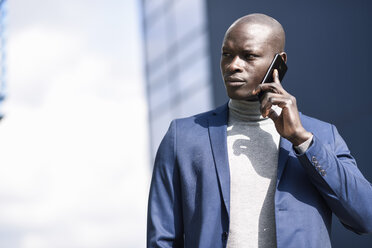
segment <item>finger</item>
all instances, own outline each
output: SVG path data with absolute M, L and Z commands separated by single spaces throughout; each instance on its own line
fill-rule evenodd
M 268 99 L 272 105 L 276 105 L 283 109 L 284 108 L 289 108 L 296 107 L 296 104 L 294 98 L 290 96 L 289 97 L 287 96 L 281 95 L 277 95 L 274 97 L 270 97 L 272 98 Z
M 279 116 L 276 112 L 277 111 L 275 111 L 272 109 L 270 109 L 268 116 L 268 117 L 274 121 L 274 123 L 275 123 Z
M 269 113 L 270 108 L 271 110 L 272 104 L 271 99 L 277 95 L 271 92 L 268 92 L 263 96 L 261 100 L 260 111 L 263 117 L 266 117 Z
M 266 104 L 265 105 L 261 107 L 261 114 L 263 117 L 267 117 L 268 116 L 272 106 L 272 103 L 270 102 L 266 102 Z
M 266 117 L 269 113 L 269 111 L 273 105 L 277 105 L 281 103 L 281 102 L 285 102 L 287 98 L 287 96 L 281 94 L 269 92 L 270 93 L 266 93 L 262 99 L 261 104 L 261 109 L 260 109 L 263 114 L 264 112 Z
M 279 94 L 271 93 L 266 93 L 265 97 L 262 99 L 261 104 L 260 110 L 262 114 L 263 118 L 264 117 L 268 116 L 271 109 L 273 105 L 280 105 L 286 102 L 287 101 L 287 97 L 283 95 Z
M 273 76 L 274 82 L 280 84 L 279 75 L 279 73 L 277 69 L 274 69 L 273 74 Z
M 262 84 L 258 85 L 251 93 L 253 95 L 258 95 L 261 91 L 262 93 L 262 89 L 261 88 Z
M 261 103 L 261 109 L 267 109 L 267 106 L 278 105 L 280 105 L 286 102 L 288 98 L 286 96 L 279 94 L 271 93 L 267 93 L 263 99 Z
M 282 94 L 286 93 L 284 89 L 282 87 L 279 80 L 278 73 L 277 69 L 275 69 L 273 73 L 275 83 L 269 83 L 259 84 L 255 89 L 251 91 L 251 95 L 256 95 L 260 97 L 264 92 L 272 92 Z
M 264 83 L 266 84 L 261 84 L 257 86 L 253 93 L 259 94 L 257 93 L 262 92 L 269 92 L 278 93 L 278 94 L 282 93 L 282 86 L 281 88 L 279 83 L 279 85 L 276 83 Z

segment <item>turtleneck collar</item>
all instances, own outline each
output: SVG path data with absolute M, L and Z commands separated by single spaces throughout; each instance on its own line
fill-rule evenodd
M 260 102 L 258 101 L 254 101 L 238 100 L 230 99 L 228 103 L 229 111 L 229 116 L 234 118 L 235 119 L 243 121 L 247 121 L 254 122 L 262 121 L 270 119 L 270 118 L 262 116 L 260 110 Z M 273 104 L 272 109 L 279 115 L 280 115 L 282 110 L 281 108 Z
M 229 112 L 230 116 L 240 120 L 249 121 L 257 121 L 269 119 L 267 117 L 265 118 L 261 115 L 260 108 L 260 102 L 258 101 L 254 101 L 238 100 L 230 99 L 229 104 L 228 102 Z

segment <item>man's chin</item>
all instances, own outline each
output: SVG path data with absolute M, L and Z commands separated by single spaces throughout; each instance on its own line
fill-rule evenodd
M 240 94 L 237 92 L 228 92 L 229 99 L 230 98 L 236 100 L 240 100 L 253 101 L 257 101 L 259 100 L 257 96 L 258 95 L 252 95 L 250 90 L 250 92 L 244 94 Z

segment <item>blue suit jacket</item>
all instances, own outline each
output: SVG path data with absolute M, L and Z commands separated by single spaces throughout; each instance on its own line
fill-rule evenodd
M 226 104 L 214 110 L 184 119 L 174 120 L 160 145 L 154 166 L 149 198 L 147 236 L 147 247 L 202 247 L 226 247 L 229 229 L 230 179 L 227 149 L 227 134 L 228 108 Z M 290 142 L 282 137 L 280 141 L 275 199 L 275 215 L 277 239 L 277 247 L 282 248 L 315 247 L 331 247 L 330 236 L 332 212 L 336 214 L 346 227 L 358 233 L 372 232 L 372 186 L 363 176 L 359 170 L 345 143 L 333 125 L 302 115 L 301 120 L 305 129 L 313 133 L 313 142 L 305 154 L 299 155 L 295 153 Z

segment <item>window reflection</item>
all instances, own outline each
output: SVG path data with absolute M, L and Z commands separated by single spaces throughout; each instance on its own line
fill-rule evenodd
M 146 60 L 148 93 L 149 115 L 151 135 L 151 148 L 154 159 L 156 150 L 172 119 L 186 116 L 210 109 L 212 105 L 212 94 L 210 85 L 209 50 L 207 42 L 205 5 L 204 0 L 179 0 L 169 1 L 163 0 L 156 4 L 149 0 L 144 0 L 145 10 L 145 34 Z

